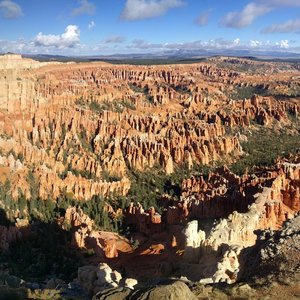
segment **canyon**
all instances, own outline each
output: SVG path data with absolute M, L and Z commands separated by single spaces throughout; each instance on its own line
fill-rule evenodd
M 15 246 L 40 234 L 39 226 L 54 226 L 56 234 L 62 236 L 63 251 L 73 251 L 82 261 L 70 279 L 82 289 L 86 296 L 101 299 L 103 291 L 126 293 L 123 297 L 134 297 L 135 289 L 155 294 L 154 288 L 160 280 L 177 279 L 166 288 L 175 293 L 181 289 L 192 299 L 191 284 L 196 282 L 204 286 L 223 283 L 233 286 L 246 279 L 245 272 L 250 268 L 246 253 L 258 246 L 261 232 L 269 232 L 272 239 L 291 223 L 295 232 L 300 208 L 300 73 L 296 64 L 288 62 L 257 61 L 246 58 L 213 57 L 197 63 L 166 65 L 120 65 L 103 62 L 76 63 L 40 62 L 23 58 L 19 55 L 7 54 L 0 57 L 0 252 L 9 257 Z M 6 276 L 15 275 L 8 265 L 0 270 Z M 40 284 L 36 290 L 44 290 L 46 285 Z M 290 240 L 290 235 L 283 231 L 283 236 Z

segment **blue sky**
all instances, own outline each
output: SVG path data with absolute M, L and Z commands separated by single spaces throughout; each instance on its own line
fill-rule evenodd
M 296 52 L 300 54 L 300 0 L 141 0 L 0 0 L 0 52 L 35 53 L 68 54 L 73 55 L 156 52 L 172 50 L 193 50 L 204 49 L 213 50 L 228 49 L 241 50 L 248 49 Z

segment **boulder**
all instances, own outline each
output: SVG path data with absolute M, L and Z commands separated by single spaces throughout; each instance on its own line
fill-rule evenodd
M 134 290 L 134 285 L 135 287 L 138 283 L 139 282 L 135 279 L 131 278 L 127 278 L 125 281 L 125 287 L 130 289 L 133 290 Z
M 118 287 L 120 281 L 121 281 L 122 277 L 120 273 L 111 269 L 106 263 L 101 263 L 97 266 L 86 266 L 78 268 L 78 281 L 84 290 L 91 295 L 93 295 L 99 291 L 107 288 L 114 287 Z

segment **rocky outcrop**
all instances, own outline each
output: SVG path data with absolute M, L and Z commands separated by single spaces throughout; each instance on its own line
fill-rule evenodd
M 181 281 L 176 281 L 163 284 L 141 288 L 133 292 L 128 289 L 108 289 L 100 292 L 93 297 L 93 300 L 102 300 L 106 299 L 110 300 L 117 299 L 133 299 L 142 300 L 147 299 L 152 300 L 175 299 L 189 299 L 193 300 L 198 298 L 193 294 L 185 283 Z
M 83 226 L 87 227 L 90 230 L 92 230 L 94 226 L 94 221 L 89 218 L 90 217 L 85 214 L 84 214 L 81 208 L 69 207 L 66 211 L 64 218 L 64 224 L 67 224 L 71 226 L 71 228 L 77 228 Z
M 299 250 L 300 244 L 300 216 L 296 216 L 295 218 L 284 223 L 283 228 L 277 231 L 267 230 L 269 231 L 263 231 L 258 234 L 258 238 L 256 242 L 253 246 L 243 250 L 240 256 L 240 260 L 242 264 L 241 272 L 239 274 L 239 279 L 252 282 L 255 281 L 264 284 L 275 281 L 292 284 L 300 281 L 300 271 L 299 264 L 300 254 Z
M 256 236 L 253 231 L 257 229 L 279 228 L 283 222 L 290 218 L 299 211 L 299 177 L 300 165 L 285 162 L 281 162 L 273 167 L 259 169 L 255 174 L 238 176 L 230 172 L 228 168 L 224 167 L 217 169 L 206 178 L 202 176 L 192 177 L 182 181 L 180 200 L 168 199 L 163 200 L 165 207 L 161 216 L 152 208 L 145 212 L 140 203 L 131 203 L 124 213 L 125 223 L 140 232 L 148 235 L 162 231 L 168 226 L 183 224 L 184 226 L 189 220 L 198 219 L 204 219 L 209 220 L 222 218 L 225 220 L 220 223 L 220 228 L 224 227 L 228 229 L 228 233 L 222 233 L 223 242 L 228 244 L 229 239 L 243 246 L 251 245 L 255 242 Z M 254 221 L 248 222 L 247 217 Z M 233 228 L 231 232 L 228 228 Z M 225 224 L 228 220 L 229 225 Z
M 118 252 L 116 244 L 116 240 L 114 239 L 108 239 L 106 240 L 105 241 L 104 250 L 104 254 L 106 258 L 117 258 L 118 256 Z
M 78 281 L 81 286 L 91 295 L 95 294 L 100 290 L 111 287 L 117 287 L 122 278 L 121 274 L 117 271 L 113 271 L 106 263 L 101 263 L 97 266 L 86 266 L 78 268 Z
M 65 216 L 61 222 L 61 226 L 64 228 L 71 228 L 72 238 L 71 245 L 75 248 L 83 250 L 92 251 L 101 259 L 105 258 L 110 259 L 117 258 L 120 249 L 124 251 L 121 244 L 117 245 L 117 241 L 121 240 L 125 247 L 130 249 L 129 243 L 125 240 L 127 239 L 122 239 L 118 234 L 97 230 L 94 221 L 89 218 L 86 214 L 84 214 L 81 208 L 69 207 L 66 211 Z M 104 209 L 109 210 L 112 208 L 108 206 Z
M 154 233 L 161 232 L 162 228 L 162 224 L 161 215 L 157 213 L 153 207 L 152 207 L 146 211 L 145 211 L 140 203 L 137 203 L 136 205 L 132 202 L 126 209 L 124 216 L 126 225 L 132 226 L 133 227 L 137 230 L 142 233 L 148 234 L 149 235 Z
M 94 266 L 90 265 L 78 268 L 78 279 L 77 277 L 78 282 L 82 287 L 89 295 L 101 295 L 102 291 L 106 291 L 111 288 L 119 289 L 119 287 L 133 291 L 138 283 L 137 279 L 130 278 L 122 279 L 122 275 L 118 271 L 114 270 L 114 271 L 110 268 L 108 264 L 104 263 L 100 263 L 98 266 Z M 93 299 L 98 299 L 97 296 L 94 296 Z
M 263 213 L 260 215 L 260 226 L 264 228 L 270 227 L 275 228 L 281 225 L 283 221 L 293 216 L 294 213 L 299 211 L 299 176 L 300 164 L 283 163 L 278 164 L 273 168 L 267 169 L 263 169 L 255 174 L 239 176 L 232 173 L 226 168 L 217 169 L 214 173 L 210 173 L 207 179 L 202 176 L 190 178 L 182 181 L 182 197 L 181 201 L 174 201 L 172 206 L 168 207 L 166 213 L 166 219 L 168 224 L 182 223 L 189 218 L 227 218 L 234 211 L 245 213 L 249 210 L 249 205 L 255 203 Z
M 183 259 L 188 262 L 197 262 L 199 259 L 199 249 L 201 245 L 205 240 L 205 232 L 198 229 L 198 221 L 195 220 L 188 223 L 183 233 L 186 241 L 184 255 L 183 254 Z
M 235 210 L 226 218 L 220 220 L 217 224 L 213 226 L 209 234 L 205 236 L 204 232 L 198 229 L 198 221 L 193 221 L 188 224 L 184 232 L 186 241 L 185 253 L 183 258 L 186 262 L 197 264 L 188 273 L 191 278 L 201 278 L 204 283 L 226 281 L 228 284 L 236 281 L 239 271 L 239 257 L 243 248 L 251 247 L 256 243 L 257 237 L 257 230 L 270 228 L 277 229 L 281 226 L 283 222 L 293 217 L 299 210 L 299 199 L 297 191 L 299 183 L 299 178 L 300 164 L 283 163 L 278 165 L 276 169 L 266 174 L 268 186 L 263 187 L 264 181 L 262 177 L 260 179 L 261 191 L 253 195 L 254 202 L 250 203 L 246 212 L 238 212 Z M 184 264 L 182 271 L 184 274 L 189 266 Z M 202 178 L 200 181 L 202 186 L 205 183 Z M 211 178 L 209 182 L 214 182 Z

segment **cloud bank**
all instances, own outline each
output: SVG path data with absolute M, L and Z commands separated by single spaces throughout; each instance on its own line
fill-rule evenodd
M 185 2 L 181 0 L 127 0 L 124 8 L 121 14 L 121 19 L 130 21 L 135 20 L 139 20 L 152 18 L 164 15 L 167 11 L 171 9 L 176 8 L 183 6 Z
M 230 12 L 222 18 L 221 23 L 220 21 L 221 26 L 235 28 L 243 28 L 248 26 L 257 18 L 271 11 L 272 9 L 271 7 L 263 4 L 259 4 L 252 2 L 251 2 L 244 7 L 242 11 L 236 11 Z
M 88 14 L 91 15 L 95 13 L 96 8 L 95 4 L 90 2 L 87 0 L 79 0 L 79 7 L 74 8 L 71 13 L 71 15 L 76 16 L 84 14 Z
M 15 19 L 23 16 L 24 15 L 21 7 L 16 3 L 10 0 L 4 0 L 0 2 L 0 13 L 3 18 L 8 19 Z
M 125 37 L 121 36 L 111 36 L 107 38 L 104 41 L 105 44 L 119 44 L 124 42 L 125 41 Z
M 211 14 L 211 10 L 207 10 L 207 11 L 202 12 L 197 18 L 195 21 L 195 24 L 199 26 L 205 26 L 208 22 Z
M 278 24 L 274 24 L 268 27 L 261 31 L 264 33 L 300 33 L 300 19 L 296 19 L 298 20 L 288 20 L 287 22 Z
M 270 5 L 274 7 L 277 6 L 277 7 L 284 6 L 296 7 L 300 7 L 300 1 L 298 0 L 258 0 L 258 2 Z
M 243 50 L 249 51 L 254 49 L 260 51 L 286 51 L 287 49 L 299 52 L 300 49 L 291 49 L 288 40 L 281 40 L 276 42 L 264 41 L 252 40 L 242 43 L 239 38 L 232 40 L 228 40 L 220 38 L 206 41 L 198 41 L 182 43 L 151 43 L 141 39 L 133 40 L 131 44 L 127 46 L 131 50 L 133 49 L 139 51 L 148 51 L 150 52 L 159 51 L 215 51 L 236 50 L 234 51 Z
M 79 38 L 79 28 L 75 25 L 69 25 L 66 29 L 65 33 L 61 35 L 45 35 L 41 33 L 36 36 L 33 40 L 29 41 L 22 39 L 12 41 L 0 40 L 0 52 L 31 53 L 46 53 L 68 55 L 72 54 L 81 55 L 95 55 L 119 53 L 129 54 L 140 53 L 149 53 L 153 54 L 158 53 L 174 53 L 178 52 L 187 53 L 195 53 L 197 56 L 197 51 L 204 53 L 222 53 L 238 51 L 272 52 L 277 53 L 287 52 L 300 54 L 300 47 L 291 45 L 295 42 L 285 39 L 273 42 L 257 40 L 242 41 L 238 38 L 231 40 L 222 39 L 222 38 L 203 41 L 200 40 L 182 43 L 152 43 L 142 39 L 136 39 L 126 43 L 123 36 L 111 36 L 96 45 L 88 45 L 80 43 Z M 75 28 L 69 27 L 74 26 Z

